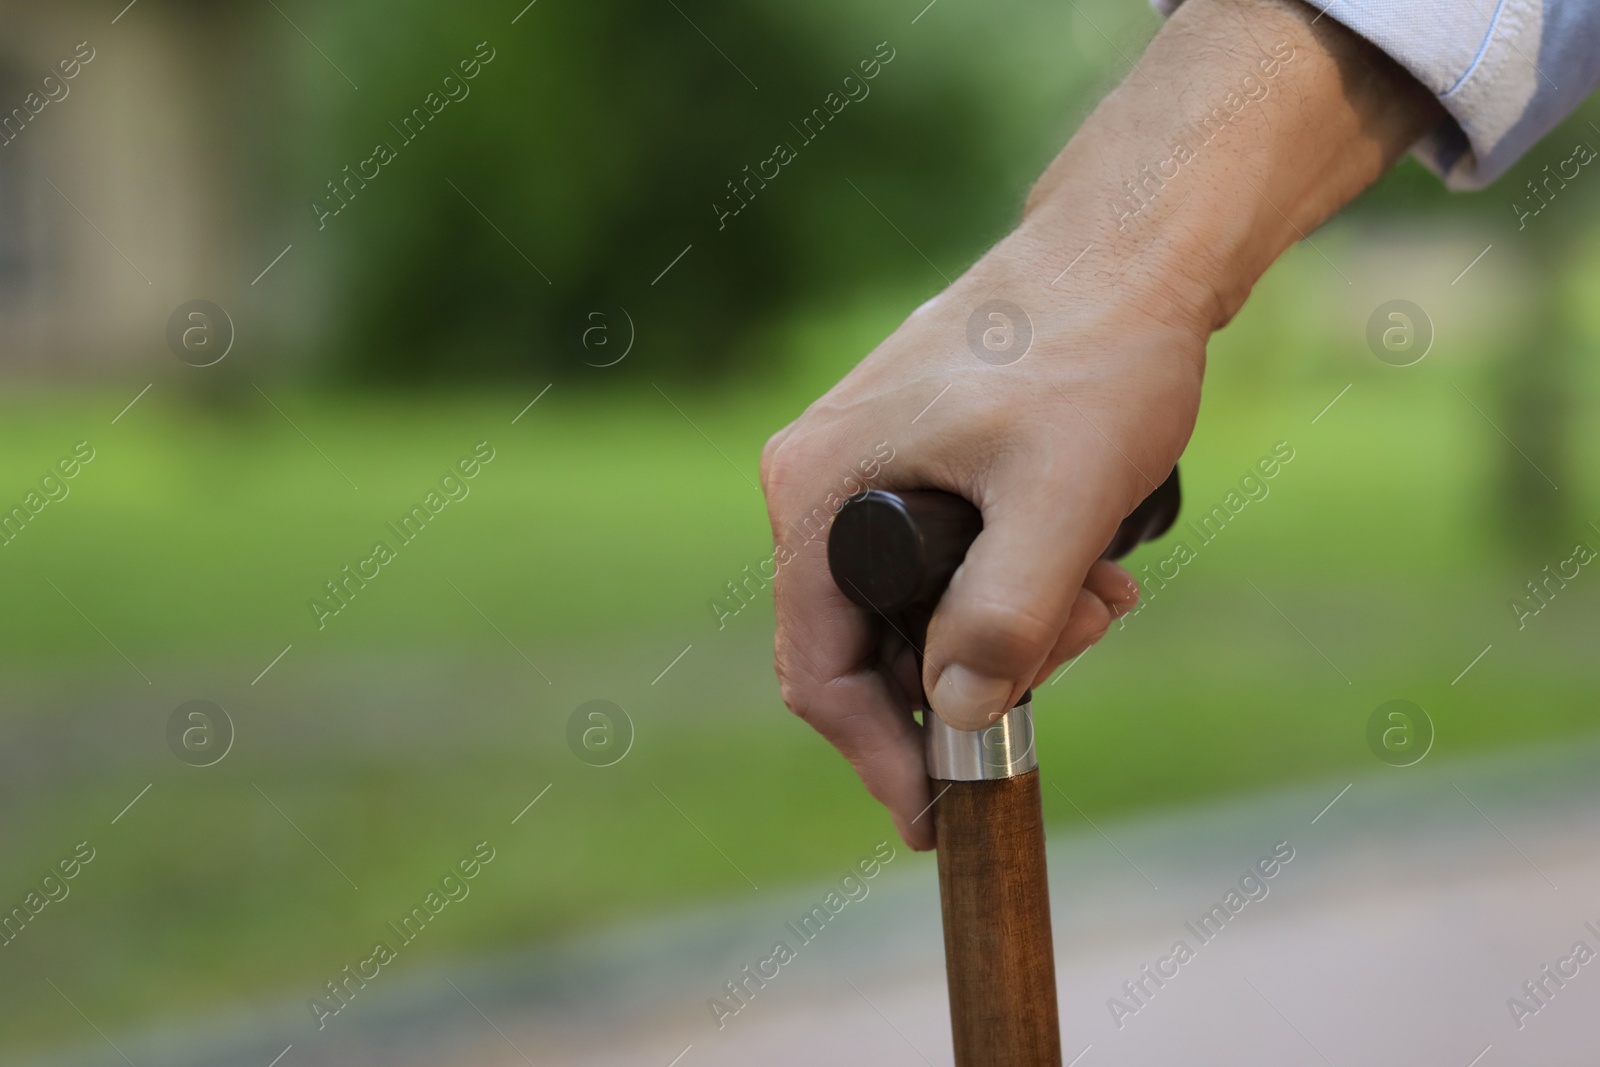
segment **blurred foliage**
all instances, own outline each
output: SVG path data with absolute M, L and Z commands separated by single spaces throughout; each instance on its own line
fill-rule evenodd
M 339 266 L 330 273 L 331 350 L 340 369 L 363 378 L 409 380 L 575 375 L 585 370 L 568 334 L 592 300 L 623 305 L 638 326 L 640 363 L 653 375 L 713 377 L 758 351 L 761 332 L 798 303 L 844 292 L 861 278 L 925 265 L 874 209 L 868 197 L 937 260 L 991 237 L 1011 208 L 1001 196 L 1007 167 L 985 119 L 992 109 L 971 71 L 930 79 L 904 21 L 845 7 L 763 4 L 534 5 L 512 27 L 505 3 L 362 3 L 306 14 L 329 53 L 346 56 L 358 93 L 295 53 L 297 154 L 280 193 L 300 206 L 386 140 L 400 155 L 315 238 L 335 245 Z M 484 40 L 496 57 L 414 142 L 405 146 L 392 128 Z M 714 204 L 738 205 L 730 191 L 780 143 L 797 152 L 743 212 L 721 224 Z M 841 101 L 851 75 L 858 96 L 807 142 L 796 129 L 832 94 Z M 872 80 L 860 79 L 859 63 L 891 55 Z M 693 248 L 658 285 L 652 281 L 690 244 Z
M 978 13 L 950 4 L 919 16 L 834 2 L 809 6 L 711 1 L 630 6 L 535 4 L 514 17 L 500 0 L 451 5 L 358 3 L 296 13 L 363 87 L 354 92 L 324 59 L 287 37 L 281 80 L 294 94 L 274 198 L 303 212 L 296 225 L 310 227 L 309 202 L 385 140 L 400 154 L 311 240 L 325 242 L 316 334 L 326 374 L 361 382 L 454 383 L 515 378 L 615 384 L 770 375 L 779 356 L 775 339 L 795 317 L 869 291 L 931 295 L 1007 230 L 1030 183 L 1159 24 L 1145 5 L 1108 0 L 1056 9 L 1017 0 Z M 1488 470 L 1498 488 L 1488 514 L 1507 544 L 1520 551 L 1542 551 L 1574 515 L 1556 486 L 1571 466 L 1570 383 L 1577 372 L 1578 326 L 1549 278 L 1577 267 L 1579 236 L 1592 231 L 1600 196 L 1573 194 L 1521 227 L 1512 205 L 1546 166 L 1595 133 L 1588 104 L 1488 191 L 1452 195 L 1415 159 L 1407 158 L 1344 212 L 1361 225 L 1470 232 L 1520 255 L 1546 283 L 1527 286 L 1504 364 L 1482 405 L 1506 443 Z M 411 144 L 402 144 L 393 127 L 483 41 L 496 58 Z M 590 309 L 624 307 L 632 329 L 610 322 L 617 346 L 635 338 L 631 359 L 599 372 L 577 341 Z M 797 128 L 871 58 L 893 55 L 810 143 Z M 730 184 L 743 182 L 783 142 L 798 154 L 734 216 Z
M 383 141 L 397 146 L 398 158 L 311 238 L 329 250 L 310 304 L 324 373 L 358 382 L 452 383 L 513 378 L 597 382 L 707 381 L 771 373 L 777 336 L 796 316 L 868 290 L 932 294 L 1011 225 L 1030 183 L 1160 23 L 1143 4 L 1104 0 L 1056 9 L 1014 0 L 977 12 L 952 5 L 913 14 L 834 2 L 804 6 L 719 0 L 627 6 L 471 2 L 449 6 L 364 1 L 294 14 L 363 87 L 353 92 L 329 62 L 277 30 L 289 100 L 267 196 L 296 206 L 299 227 L 311 227 L 309 203 Z M 1529 286 L 1517 340 L 1484 406 L 1508 442 L 1493 464 L 1495 525 L 1515 548 L 1537 550 L 1572 516 L 1562 496 L 1544 492 L 1570 466 L 1567 385 L 1575 372 L 1576 324 L 1549 284 Z M 1591 232 L 1600 197 L 1567 196 L 1562 223 L 1539 217 L 1520 229 L 1512 205 L 1542 168 L 1594 133 L 1592 103 L 1571 118 L 1489 191 L 1452 195 L 1416 160 L 1407 158 L 1344 213 L 1367 226 L 1451 227 L 1523 249 L 1526 267 L 1549 278 L 1576 265 L 1576 235 Z M 409 145 L 393 130 L 482 41 L 496 59 Z M 577 340 L 589 310 L 626 308 L 632 329 L 608 332 L 637 339 L 630 360 L 598 372 Z M 809 143 L 797 129 L 869 59 L 887 49 L 894 56 Z M 736 216 L 730 183 L 742 183 L 783 142 L 797 152 Z

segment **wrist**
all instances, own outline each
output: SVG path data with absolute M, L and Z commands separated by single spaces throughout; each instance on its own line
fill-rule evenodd
M 1108 182 L 1075 178 L 1062 183 L 1049 198 L 1032 207 L 1007 241 L 1040 265 L 1034 270 L 1048 299 L 1061 303 L 1110 302 L 1146 309 L 1168 325 L 1203 340 L 1220 324 L 1219 282 L 1235 268 L 1220 261 L 1207 247 L 1206 236 L 1184 212 L 1169 214 L 1158 226 L 1121 227 Z
M 1207 333 L 1226 323 L 1243 303 L 1254 283 L 1276 257 L 1378 177 L 1440 114 L 1437 102 L 1403 70 L 1352 32 L 1295 0 L 1190 0 L 1162 29 L 1123 84 L 1102 102 L 1034 187 L 1021 228 L 1043 241 L 1064 240 L 1060 254 L 1090 248 L 1073 272 L 1075 285 L 1093 285 L 1095 279 L 1144 288 L 1174 315 Z

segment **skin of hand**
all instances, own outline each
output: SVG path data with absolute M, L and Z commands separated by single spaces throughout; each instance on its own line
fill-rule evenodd
M 1374 47 L 1298 0 L 1190 0 L 1164 25 L 1126 79 L 1094 111 L 1034 187 L 1019 226 L 942 293 L 922 306 L 840 382 L 768 442 L 760 466 L 778 553 L 776 663 L 784 702 L 842 752 L 915 850 L 934 846 L 921 727 L 912 715 L 919 694 L 913 658 L 836 589 L 827 569 L 825 533 L 811 520 L 842 479 L 886 441 L 895 451 L 869 482 L 887 489 L 938 488 L 962 495 L 981 508 L 985 525 L 931 619 L 921 685 L 935 714 L 957 728 L 980 729 L 1066 660 L 1092 645 L 1138 598 L 1128 572 L 1098 558 L 1122 519 L 1172 470 L 1192 433 L 1199 405 L 1207 339 L 1236 313 L 1258 277 L 1283 251 L 1372 182 L 1444 114 L 1430 94 Z M 967 338 L 974 310 L 994 299 L 1022 308 L 1033 339 L 1023 358 L 1004 365 L 980 357 Z

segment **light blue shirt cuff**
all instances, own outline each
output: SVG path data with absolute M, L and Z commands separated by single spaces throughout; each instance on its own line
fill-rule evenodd
M 1498 177 L 1576 107 L 1600 82 L 1600 3 L 1595 0 L 1436 0 L 1410 3 L 1399 0 L 1306 0 L 1384 51 L 1434 93 L 1450 117 L 1413 146 L 1413 151 L 1453 189 L 1481 188 Z M 1181 0 L 1153 0 L 1157 9 L 1169 14 Z

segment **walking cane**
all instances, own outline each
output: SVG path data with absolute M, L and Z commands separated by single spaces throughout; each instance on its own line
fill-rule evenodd
M 971 733 L 948 726 L 924 708 L 928 772 L 936 790 L 935 827 L 955 1067 L 1060 1067 L 1061 1057 L 1039 781 L 1029 691 L 996 723 Z M 881 616 L 915 647 L 920 665 L 928 620 L 982 525 L 981 513 L 965 499 L 945 492 L 869 490 L 850 499 L 836 515 L 827 544 L 830 570 L 840 589 L 855 603 Z M 1103 557 L 1114 559 L 1171 528 L 1181 504 L 1177 469 L 1122 523 Z

